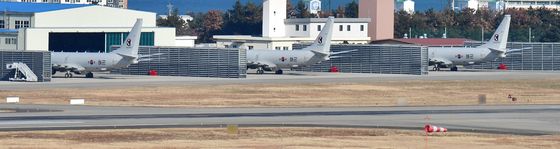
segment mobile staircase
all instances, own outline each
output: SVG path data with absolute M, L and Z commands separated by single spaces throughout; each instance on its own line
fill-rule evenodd
M 36 82 L 38 81 L 38 77 L 36 75 L 25 63 L 17 62 L 15 62 L 11 64 L 7 64 L 6 67 L 8 70 L 15 69 L 14 76 L 13 78 L 9 78 L 10 81 L 21 81 L 32 82 Z

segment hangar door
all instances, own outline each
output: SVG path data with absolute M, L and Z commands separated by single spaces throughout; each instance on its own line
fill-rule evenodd
M 112 50 L 112 46 L 120 45 L 125 39 L 128 35 L 128 33 L 107 33 L 106 40 L 107 41 L 105 46 L 106 52 L 111 52 Z M 140 42 L 140 46 L 154 46 L 154 32 L 143 32 L 141 33 Z
M 124 41 L 128 33 L 119 32 L 117 33 L 49 33 L 49 51 L 62 52 L 60 51 L 67 52 L 110 52 L 112 46 L 119 45 Z M 141 34 L 140 45 L 143 46 L 154 46 L 154 32 L 144 32 Z
M 104 51 L 105 39 L 105 33 L 49 33 L 49 51 L 62 52 L 97 52 Z

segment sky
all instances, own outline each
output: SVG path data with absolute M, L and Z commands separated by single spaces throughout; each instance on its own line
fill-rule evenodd
M 181 14 L 184 14 L 188 12 L 205 12 L 209 10 L 226 10 L 232 8 L 232 7 L 236 0 L 129 0 L 129 9 L 139 10 L 146 11 L 155 12 L 159 14 L 163 14 L 167 13 L 167 7 L 168 3 L 172 3 L 176 8 L 178 8 Z M 415 0 L 416 4 L 416 9 L 422 11 L 427 9 L 432 8 L 439 10 L 446 4 L 447 0 Z M 352 1 L 353 0 L 331 0 L 333 9 L 334 8 L 339 5 L 343 5 Z M 258 4 L 262 4 L 262 0 L 241 0 L 244 4 L 248 1 L 252 1 Z M 327 9 L 327 4 L 329 0 L 322 0 L 324 9 Z M 296 0 L 292 0 L 294 4 L 298 1 Z

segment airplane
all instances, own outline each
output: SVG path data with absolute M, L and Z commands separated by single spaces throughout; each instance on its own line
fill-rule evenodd
M 507 42 L 508 38 L 511 19 L 511 15 L 505 15 L 505 16 L 498 28 L 493 35 L 491 39 L 487 43 L 477 47 L 472 48 L 468 47 L 429 47 L 428 50 L 429 54 L 428 54 L 430 66 L 434 65 L 433 70 L 439 71 L 441 67 L 442 68 L 447 68 L 451 65 L 451 71 L 458 71 L 457 65 L 462 65 L 462 66 L 478 64 L 491 61 L 501 57 L 506 57 L 506 55 L 512 52 L 519 51 L 517 50 L 510 50 L 506 49 Z
M 283 67 L 288 69 L 305 66 L 308 66 L 328 60 L 334 55 L 351 52 L 351 51 L 334 52 L 330 52 L 331 40 L 333 32 L 334 17 L 329 17 L 324 27 L 312 45 L 309 46 L 300 50 L 285 51 L 269 50 L 266 49 L 262 50 L 248 50 L 247 53 L 247 69 L 257 69 L 257 74 L 262 74 L 266 71 L 275 71 L 275 74 L 283 74 Z
M 136 64 L 144 58 L 150 57 L 139 55 L 138 53 L 142 24 L 143 23 L 142 19 L 137 19 L 137 20 L 126 39 L 117 50 L 115 50 L 109 53 L 87 53 L 65 52 L 52 52 L 51 54 L 53 75 L 57 72 L 65 72 L 65 78 L 73 78 L 73 73 L 78 74 L 85 74 L 86 78 L 93 78 L 93 72 L 104 72 L 127 67 L 132 64 Z

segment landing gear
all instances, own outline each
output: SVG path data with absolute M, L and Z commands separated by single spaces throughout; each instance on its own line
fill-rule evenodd
M 450 68 L 450 71 L 458 71 L 458 67 L 454 66 Z
M 94 76 L 92 72 L 87 72 L 89 73 L 86 73 L 85 77 L 86 75 L 86 78 L 93 78 Z
M 435 64 L 433 68 L 433 71 L 440 71 L 440 67 L 441 68 L 439 64 Z
M 283 74 L 283 70 L 280 69 L 276 71 L 275 74 Z
M 264 74 L 264 68 L 263 70 L 260 66 L 258 69 L 257 67 L 257 72 L 255 73 L 260 74 Z
M 65 78 L 72 78 L 73 76 L 72 72 L 68 71 L 65 73 Z

